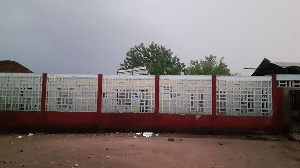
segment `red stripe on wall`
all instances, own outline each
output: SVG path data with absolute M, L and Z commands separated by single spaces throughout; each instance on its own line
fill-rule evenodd
M 41 101 L 41 107 L 40 114 L 41 112 L 40 123 L 41 125 L 45 125 L 46 116 L 45 112 L 46 108 L 46 103 L 47 87 L 47 73 L 43 73 L 42 82 L 42 86 Z
M 279 133 L 281 133 L 283 130 L 283 108 L 283 99 L 284 93 L 282 88 L 278 88 L 277 85 L 277 83 L 276 74 L 273 74 L 272 77 L 272 103 L 273 113 L 272 126 L 273 130 Z
M 103 74 L 98 74 L 98 88 L 97 103 L 97 117 L 95 117 L 95 124 L 99 126 L 101 126 L 102 120 L 102 101 L 103 93 L 102 86 L 103 78 Z
M 217 106 L 216 99 L 217 98 L 216 91 L 217 93 L 216 89 L 217 91 L 216 79 L 216 75 L 212 75 L 212 111 L 211 126 L 213 128 L 215 128 L 216 116 L 216 104 Z
M 155 78 L 155 115 L 159 115 L 159 75 L 156 75 Z

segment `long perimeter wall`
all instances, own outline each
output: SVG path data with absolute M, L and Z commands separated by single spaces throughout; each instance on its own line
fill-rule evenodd
M 300 75 L 278 75 L 259 77 L 211 76 L 149 76 L 91 75 L 34 74 L 20 74 L 2 73 L 0 77 L 0 128 L 5 129 L 31 127 L 94 127 L 128 129 L 206 129 L 260 130 L 281 132 L 282 128 L 284 110 L 282 108 L 283 87 L 294 87 L 299 88 Z

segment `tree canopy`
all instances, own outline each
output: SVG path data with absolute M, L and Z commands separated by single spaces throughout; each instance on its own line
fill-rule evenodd
M 126 58 L 125 58 L 123 63 L 120 64 L 120 69 L 131 69 L 140 66 L 145 66 L 150 74 L 153 75 L 179 75 L 183 73 L 185 69 L 185 67 L 184 63 L 181 63 L 179 58 L 176 56 L 172 56 L 172 51 L 164 46 L 155 44 L 153 41 L 149 46 L 146 46 L 142 43 L 138 45 L 131 48 L 130 49 L 126 54 Z
M 196 61 L 191 60 L 190 65 L 190 66 L 186 68 L 186 70 L 185 74 L 188 75 L 234 75 L 236 74 L 231 74 L 227 64 L 223 62 L 224 58 L 225 57 L 221 57 L 218 62 L 217 57 L 218 56 L 213 56 L 212 54 L 208 56 L 205 56 L 205 60 L 199 60 L 201 61 L 195 60 Z

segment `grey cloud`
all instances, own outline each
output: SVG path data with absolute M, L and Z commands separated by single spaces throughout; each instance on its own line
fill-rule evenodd
M 53 73 L 93 73 L 114 74 L 118 68 L 129 48 L 140 43 L 148 44 L 152 41 L 170 48 L 180 59 L 186 63 L 193 59 L 200 59 L 207 55 L 213 54 L 224 58 L 233 72 L 240 72 L 246 75 L 252 73 L 243 70 L 244 67 L 256 67 L 265 56 L 273 61 L 297 61 L 299 57 L 300 47 L 299 38 L 300 22 L 297 18 L 300 14 L 300 1 L 281 1 L 266 0 L 258 1 L 240 1 L 236 0 L 220 1 L 216 0 L 210 1 L 95 1 L 70 1 L 35 1 L 0 1 L 0 59 L 11 59 L 19 62 L 35 72 L 40 73 L 44 72 Z

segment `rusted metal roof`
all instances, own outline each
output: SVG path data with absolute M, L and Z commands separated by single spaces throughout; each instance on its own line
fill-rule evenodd
M 0 62 L 0 73 L 33 73 L 33 72 L 19 63 L 15 61 L 5 60 L 1 61 Z
M 273 63 L 269 60 L 265 58 L 264 59 L 252 75 L 253 76 L 261 76 L 275 74 L 300 74 L 300 63 L 281 62 L 275 62 Z
M 296 66 L 300 67 L 300 63 L 290 62 L 275 62 L 273 63 L 282 67 L 287 67 Z

